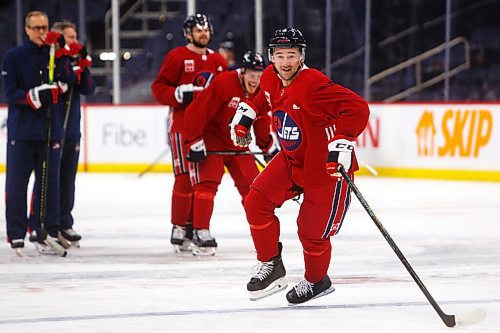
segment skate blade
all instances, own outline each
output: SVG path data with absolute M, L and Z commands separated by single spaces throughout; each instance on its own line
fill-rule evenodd
M 80 244 L 79 241 L 70 241 L 71 245 L 72 246 L 76 248 L 80 248 Z
M 65 249 L 67 249 L 71 247 L 71 242 L 69 241 L 61 235 L 59 235 L 58 238 L 59 241 L 61 246 Z
M 50 238 L 49 240 L 48 235 L 47 238 L 45 240 L 45 244 L 51 248 L 56 254 L 62 257 L 64 257 L 68 254 L 67 253 L 66 249 L 53 238 Z
M 310 302 L 310 301 L 315 299 L 318 298 L 325 296 L 335 291 L 335 289 L 333 285 L 331 285 L 330 288 L 327 289 L 321 293 L 304 302 L 300 303 L 288 303 L 288 306 L 295 306 L 302 305 L 305 303 Z
M 39 254 L 46 255 L 56 255 L 56 253 L 48 246 L 47 245 L 36 242 L 32 243 L 34 244 L 36 250 Z
M 278 279 L 271 284 L 266 289 L 258 291 L 250 291 L 249 299 L 252 301 L 256 301 L 270 296 L 280 291 L 285 289 L 288 285 L 288 283 L 285 277 L 281 277 L 283 278 Z
M 192 252 L 193 256 L 214 256 L 216 252 L 217 247 L 199 247 L 195 245 L 193 245 L 193 247 Z
M 21 257 L 23 257 L 22 249 L 20 248 L 16 248 L 15 250 L 16 256 Z
M 175 253 L 186 252 L 191 252 L 193 249 L 193 245 L 191 241 L 187 239 L 185 239 L 182 245 L 174 244 L 173 245 L 174 251 Z

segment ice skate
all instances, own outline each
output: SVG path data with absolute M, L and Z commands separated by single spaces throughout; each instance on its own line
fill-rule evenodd
M 48 234 L 46 238 L 44 241 L 45 245 L 46 245 L 54 252 L 58 255 L 62 257 L 66 257 L 67 253 L 66 249 L 61 245 L 58 238 L 53 237 L 49 235 Z
M 33 243 L 37 242 L 37 235 L 36 230 L 31 230 L 29 233 L 29 242 Z
M 11 247 L 15 252 L 17 256 L 21 257 L 23 256 L 22 251 L 22 250 L 24 247 L 24 240 L 22 239 L 15 239 L 11 241 Z
M 174 252 L 177 253 L 187 251 L 191 251 L 192 249 L 192 244 L 191 239 L 186 238 L 186 227 L 181 226 L 177 225 L 173 225 L 172 230 L 171 237 L 170 241 L 174 248 Z
M 294 305 L 303 303 L 315 298 L 321 297 L 333 292 L 335 289 L 332 284 L 330 278 L 326 275 L 323 279 L 318 282 L 314 283 L 308 282 L 307 280 L 303 280 L 300 282 L 289 291 L 287 293 L 286 298 L 290 305 Z
M 278 243 L 279 254 L 267 262 L 260 262 L 257 271 L 256 275 L 251 278 L 247 285 L 247 289 L 250 294 L 249 298 L 253 301 L 269 296 L 282 290 L 287 287 L 287 282 L 285 278 L 286 272 L 281 256 L 282 244 Z
M 67 249 L 71 246 L 79 248 L 80 246 L 79 242 L 82 238 L 80 234 L 79 234 L 71 228 L 66 228 L 68 229 L 61 230 L 59 237 L 58 237 L 63 247 Z
M 217 243 L 214 237 L 212 237 L 208 229 L 195 229 L 193 233 L 193 247 L 192 254 L 196 256 L 212 256 L 216 254 Z

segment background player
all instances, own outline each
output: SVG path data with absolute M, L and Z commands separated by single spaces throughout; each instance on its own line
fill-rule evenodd
M 195 246 L 193 254 L 214 254 L 217 246 L 216 240 L 211 235 L 209 230 L 215 195 L 220 184 L 226 167 L 231 175 L 243 201 L 250 190 L 250 185 L 259 172 L 252 155 L 243 155 L 238 153 L 250 151 L 247 147 L 235 147 L 230 138 L 228 125 L 233 117 L 239 102 L 249 99 L 254 97 L 259 88 L 260 78 L 265 67 L 264 58 L 259 54 L 248 50 L 243 57 L 240 69 L 223 73 L 216 77 L 209 87 L 199 94 L 198 98 L 190 104 L 185 113 L 183 134 L 189 151 L 188 157 L 191 180 L 194 187 L 193 216 L 194 235 L 193 240 Z M 256 135 L 256 143 L 263 151 L 276 150 L 270 131 L 270 118 L 266 115 L 256 120 L 254 124 L 254 131 Z M 207 155 L 207 151 L 221 151 L 235 154 L 223 155 Z
M 175 48 L 166 55 L 158 74 L 151 87 L 153 95 L 159 103 L 170 106 L 170 119 L 168 133 L 175 179 L 172 193 L 171 216 L 172 227 L 171 242 L 176 249 L 188 249 L 192 235 L 192 231 L 186 229 L 187 222 L 190 218 L 193 194 L 193 190 L 189 177 L 182 136 L 184 111 L 193 98 L 193 93 L 202 89 L 193 85 L 193 81 L 197 73 L 206 72 L 216 75 L 227 69 L 227 64 L 222 56 L 207 47 L 213 34 L 213 28 L 207 16 L 203 14 L 190 15 L 185 19 L 183 27 L 184 35 L 188 42 L 188 45 Z M 193 227 L 188 224 L 188 229 Z
M 290 304 L 299 304 L 335 290 L 327 273 L 331 257 L 330 237 L 338 232 L 350 202 L 350 191 L 347 183 L 337 171 L 341 164 L 350 175 L 359 168 L 354 153 L 355 138 L 365 129 L 369 114 L 367 103 L 355 93 L 333 82 L 318 70 L 308 68 L 304 65 L 306 42 L 300 31 L 293 28 L 286 28 L 275 32 L 269 44 L 269 56 L 274 65 L 267 68 L 261 77 L 261 91 L 251 103 L 241 103 L 231 125 L 234 139 L 246 135 L 248 124 L 260 113 L 272 109 L 273 123 L 283 150 L 275 156 L 253 183 L 244 205 L 258 259 L 261 263 L 259 270 L 247 285 L 251 300 L 265 297 L 286 287 L 285 270 L 281 257 L 280 222 L 274 211 L 286 201 L 300 194 L 304 195 L 297 220 L 299 238 L 302 244 L 305 264 L 304 279 L 285 295 Z

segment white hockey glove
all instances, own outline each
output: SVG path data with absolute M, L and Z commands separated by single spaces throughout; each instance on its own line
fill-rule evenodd
M 205 159 L 207 155 L 205 146 L 204 141 L 201 137 L 200 139 L 196 140 L 190 144 L 189 145 L 189 150 L 188 154 L 186 158 L 188 161 L 195 162 L 199 162 Z
M 334 136 L 334 140 L 328 144 L 328 148 L 329 152 L 327 161 L 326 166 L 326 171 L 330 176 L 338 178 L 342 176 L 338 171 L 339 165 L 342 165 L 346 172 L 350 171 L 352 160 L 352 156 L 354 149 L 354 141 L 350 141 L 342 137 L 336 139 Z
M 49 106 L 57 103 L 59 90 L 58 86 L 55 84 L 50 85 L 45 83 L 31 89 L 27 92 L 26 96 L 26 100 L 31 107 L 35 110 L 39 109 L 43 106 Z
M 59 89 L 60 90 L 58 90 L 60 94 L 62 94 L 66 93 L 69 89 L 69 88 L 68 84 L 60 81 L 57 81 L 57 85 Z
M 181 85 L 176 88 L 174 93 L 176 101 L 181 104 L 188 105 L 193 99 L 193 92 L 195 92 L 203 90 L 203 87 L 197 87 L 195 86 L 191 83 L 187 84 L 183 84 Z
M 249 102 L 240 102 L 237 109 L 235 114 L 230 124 L 230 130 L 231 138 L 235 146 L 246 147 L 251 143 L 252 139 L 250 132 L 250 128 L 257 115 L 253 105 Z

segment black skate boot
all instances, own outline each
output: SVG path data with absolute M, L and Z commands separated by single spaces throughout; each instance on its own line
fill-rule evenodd
M 79 241 L 82 239 L 81 235 L 79 234 L 71 228 L 66 228 L 68 229 L 61 230 L 59 239 L 63 247 L 67 248 L 71 245 L 78 248 L 80 247 Z
M 173 225 L 172 229 L 171 238 L 171 243 L 173 246 L 176 253 L 183 251 L 190 251 L 191 249 L 191 240 L 186 238 L 186 228 L 182 226 L 177 225 Z
M 311 283 L 306 280 L 303 280 L 300 282 L 289 291 L 287 293 L 286 297 L 288 302 L 292 305 L 300 304 L 315 298 L 327 295 L 335 290 L 331 282 L 330 278 L 326 275 L 323 279 L 315 283 Z
M 195 229 L 193 232 L 193 244 L 194 246 L 192 252 L 193 255 L 210 256 L 216 255 L 215 254 L 217 246 L 217 243 L 215 238 L 211 236 L 209 229 Z
M 279 252 L 277 256 L 271 258 L 269 262 L 261 262 L 257 272 L 255 276 L 251 278 L 247 285 L 247 289 L 250 293 L 250 300 L 257 300 L 271 295 L 287 287 L 287 282 L 285 278 L 286 272 L 281 256 L 282 248 L 281 242 L 278 242 L 278 248 Z
M 15 252 L 17 256 L 22 257 L 22 250 L 24 247 L 24 239 L 14 239 L 9 243 L 11 243 L 11 247 Z

